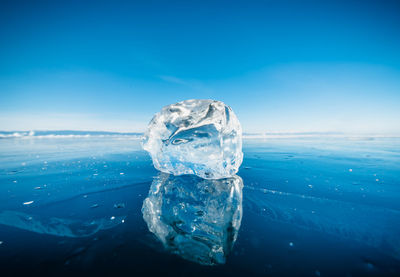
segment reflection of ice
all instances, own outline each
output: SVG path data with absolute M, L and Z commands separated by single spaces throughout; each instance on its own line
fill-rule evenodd
M 205 180 L 193 175 L 175 176 L 162 173 L 153 180 L 148 196 L 144 201 L 142 209 L 143 217 L 147 224 L 150 231 L 155 234 L 168 250 L 186 259 L 205 265 L 223 264 L 235 241 L 240 227 L 242 216 L 242 194 L 243 180 L 238 176 L 217 180 Z
M 109 218 L 101 218 L 95 219 L 89 222 L 84 222 L 76 220 L 51 217 L 49 218 L 43 218 L 15 211 L 4 211 L 0 213 L 0 224 L 6 225 L 41 234 L 45 234 L 66 237 L 85 237 L 90 236 L 101 230 L 111 229 L 121 223 L 125 216 L 115 217 L 113 221 Z

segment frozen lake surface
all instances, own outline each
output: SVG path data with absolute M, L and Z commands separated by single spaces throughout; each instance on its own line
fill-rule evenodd
M 208 184 L 197 181 L 200 195 L 190 193 L 191 179 L 171 178 L 166 182 L 153 167 L 149 156 L 142 150 L 138 139 L 133 136 L 96 136 L 82 137 L 21 137 L 0 139 L 0 276 L 256 276 L 400 276 L 400 138 L 339 138 L 329 137 L 248 139 L 244 141 L 244 160 L 237 177 L 242 188 L 229 180 L 226 185 L 235 184 L 235 197 L 223 190 L 224 183 Z M 142 211 L 143 201 L 149 197 L 149 205 L 164 203 L 162 214 Z M 204 255 L 209 249 L 214 249 L 212 259 L 220 265 L 209 266 Z M 156 229 L 165 225 L 171 230 L 166 240 L 172 247 L 163 247 L 164 229 Z M 206 244 L 209 248 L 196 248 L 187 242 L 199 241 Z M 229 204 L 221 208 L 214 203 L 230 198 Z M 179 190 L 181 198 L 175 199 L 170 190 Z M 191 217 L 191 207 L 204 210 L 193 211 L 198 218 Z M 210 196 L 200 191 L 211 189 Z M 185 220 L 176 221 L 177 214 Z M 220 186 L 220 190 L 212 190 L 214 186 Z M 203 242 L 204 234 L 210 239 Z M 162 195 L 157 190 L 164 187 Z M 196 206 L 193 199 L 200 199 Z M 197 228 L 187 230 L 188 225 Z M 223 247 L 225 256 L 220 254 Z

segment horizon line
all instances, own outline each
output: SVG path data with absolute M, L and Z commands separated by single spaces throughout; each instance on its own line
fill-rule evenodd
M 97 130 L 81 130 L 61 129 L 59 130 L 13 130 L 9 131 L 5 130 L 0 130 L 0 138 L 13 138 L 22 137 L 26 138 L 47 137 L 80 137 L 103 136 L 140 136 L 144 135 L 145 131 L 134 131 L 128 132 Z M 263 131 L 261 132 L 243 132 L 243 138 L 264 138 L 273 137 L 277 138 L 292 137 L 315 137 L 319 136 L 324 137 L 346 137 L 355 138 L 360 137 L 383 138 L 400 138 L 400 133 L 377 133 L 355 132 L 322 131 Z

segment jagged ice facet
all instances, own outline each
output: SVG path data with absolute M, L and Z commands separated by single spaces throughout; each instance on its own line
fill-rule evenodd
M 143 139 L 143 148 L 150 153 L 155 168 L 163 172 L 170 173 L 175 175 L 194 174 L 207 179 L 217 179 L 233 176 L 238 170 L 243 160 L 242 145 L 242 131 L 240 123 L 231 108 L 222 102 L 213 100 L 188 100 L 167 106 L 154 116 L 150 123 Z

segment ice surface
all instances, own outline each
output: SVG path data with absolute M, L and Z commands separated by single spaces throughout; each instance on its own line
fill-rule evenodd
M 0 225 L 10 226 L 29 231 L 37 233 L 63 237 L 68 237 L 75 238 L 91 236 L 101 230 L 105 230 L 113 228 L 120 224 L 123 219 L 125 219 L 125 216 L 119 216 L 115 221 L 104 218 L 94 218 L 87 222 L 66 218 L 46 217 L 28 214 L 16 211 L 4 211 L 0 213 Z
M 209 100 L 188 100 L 164 107 L 161 111 L 154 116 L 143 139 L 143 148 L 150 153 L 155 167 L 160 171 L 176 175 L 189 174 L 194 174 L 207 179 L 216 179 L 230 177 L 234 175 L 238 170 L 243 160 L 242 145 L 242 131 L 240 123 L 230 107 L 219 101 Z
M 148 197 L 144 200 L 142 209 L 143 217 L 147 224 L 150 231 L 163 243 L 167 250 L 188 260 L 205 265 L 223 264 L 235 241 L 240 227 L 242 215 L 242 193 L 243 183 L 241 178 L 237 176 L 218 180 L 206 180 L 193 175 L 177 176 L 162 173 L 153 180 Z
M 238 237 L 224 265 L 211 268 L 184 261 L 157 250 L 165 248 L 155 235 L 148 231 L 141 212 L 142 202 L 147 196 L 155 171 L 149 155 L 141 150 L 139 141 L 131 138 L 99 137 L 85 138 L 34 138 L 0 139 L 0 242 L 0 256 L 1 276 L 62 276 L 66 274 L 78 276 L 84 272 L 88 275 L 139 276 L 159 276 L 165 273 L 176 276 L 238 277 L 243 276 L 315 276 L 317 271 L 323 276 L 400 276 L 400 138 L 363 138 L 353 139 L 332 137 L 280 139 L 248 139 L 244 150 L 245 158 L 239 173 L 246 185 L 243 189 L 243 215 Z M 34 200 L 30 206 L 22 204 Z M 171 194 L 163 199 L 174 199 Z

